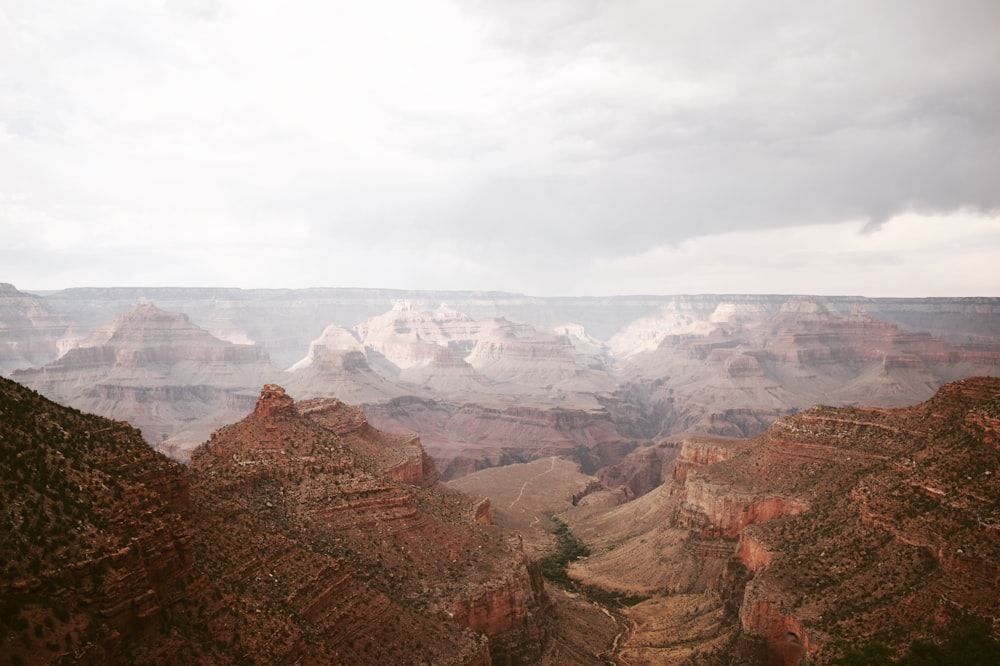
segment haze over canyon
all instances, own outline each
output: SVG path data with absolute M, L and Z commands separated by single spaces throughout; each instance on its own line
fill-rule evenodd
M 3 649 L 23 662 L 200 659 L 219 663 L 251 656 L 267 663 L 780 663 L 831 663 L 872 641 L 901 656 L 915 639 L 943 642 L 968 615 L 996 636 L 1000 587 L 1000 298 L 879 298 L 795 295 L 699 295 L 544 298 L 498 292 L 437 292 L 354 289 L 77 288 L 33 293 L 0 284 L 0 372 L 5 378 L 5 527 L 13 536 L 3 582 Z M 576 539 L 590 556 L 552 563 Z M 241 530 L 253 530 L 260 548 L 249 558 Z M 389 619 L 402 629 L 396 637 L 374 629 Z M 240 620 L 225 606 L 255 610 Z M 186 647 L 170 636 L 198 634 Z M 137 529 L 139 514 L 157 518 Z M 32 633 L 46 647 L 33 652 Z

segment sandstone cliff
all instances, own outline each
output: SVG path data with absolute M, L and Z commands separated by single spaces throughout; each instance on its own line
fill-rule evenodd
M 825 663 L 835 652 L 836 642 L 874 636 L 900 648 L 915 636 L 939 633 L 958 612 L 992 618 L 1000 614 L 1000 538 L 996 529 L 1000 516 L 995 500 L 1000 494 L 1000 451 L 995 445 L 997 422 L 992 420 L 1000 408 L 1000 379 L 973 378 L 946 385 L 929 401 L 915 407 L 892 410 L 817 408 L 778 423 L 763 437 L 756 461 L 745 455 L 712 468 L 712 476 L 754 476 L 757 485 L 808 504 L 808 511 L 753 527 L 748 535 L 769 557 L 748 557 L 745 566 L 758 569 L 748 587 L 740 612 L 744 638 L 739 648 L 748 653 L 780 654 L 785 663 L 795 663 L 792 655 Z M 785 626 L 784 637 L 773 629 L 776 622 Z
M 50 663 L 60 660 L 84 663 L 126 662 L 132 648 L 155 636 L 149 655 L 170 640 L 161 629 L 170 620 L 172 603 L 191 570 L 191 530 L 180 514 L 190 508 L 188 476 L 181 467 L 149 449 L 135 430 L 125 424 L 63 408 L 12 382 L 0 379 L 0 472 L 2 537 L 0 544 L 3 573 L 0 577 L 0 652 L 19 663 Z M 173 645 L 174 654 L 191 656 L 198 653 Z
M 448 661 L 451 654 L 479 658 L 484 653 L 499 664 L 508 659 L 529 659 L 543 650 L 547 631 L 540 619 L 547 602 L 537 576 L 533 575 L 516 538 L 478 520 L 478 501 L 437 485 L 435 469 L 416 439 L 384 434 L 370 427 L 360 410 L 326 398 L 296 404 L 278 386 L 265 386 L 253 414 L 240 423 L 222 429 L 192 455 L 193 496 L 240 522 L 260 525 L 298 543 L 300 548 L 329 559 L 336 590 L 346 585 L 355 601 L 345 607 L 342 593 L 324 592 L 322 586 L 297 594 L 295 605 L 324 627 L 334 653 L 367 663 L 406 660 Z M 356 649 L 371 644 L 371 658 L 358 656 Z M 390 653 L 374 644 L 396 645 Z
M 549 408 L 515 404 L 500 408 L 472 403 L 459 403 L 404 397 L 381 404 L 365 406 L 366 415 L 381 429 L 399 433 L 420 433 L 424 446 L 440 467 L 442 479 L 454 479 L 479 469 L 559 455 L 578 462 L 586 472 L 592 472 L 619 459 L 636 446 L 636 440 L 620 435 L 610 413 L 603 408 L 583 409 Z
M 397 414 L 411 405 L 417 411 L 397 417 L 399 424 L 422 421 L 432 430 L 417 429 L 447 477 L 503 461 L 530 459 L 450 434 L 446 421 L 425 418 L 421 405 L 433 400 L 510 413 L 513 406 L 571 411 L 603 409 L 618 439 L 641 445 L 697 433 L 745 437 L 758 435 L 777 419 L 815 404 L 900 406 L 926 399 L 943 382 L 974 374 L 996 374 L 1000 365 L 1000 299 L 890 299 L 725 295 L 547 299 L 499 293 L 407 292 L 381 290 L 75 289 L 37 296 L 5 289 L 17 312 L 0 309 L 0 343 L 8 331 L 7 367 L 49 364 L 17 377 L 64 402 L 135 423 L 151 443 L 181 460 L 215 427 L 248 413 L 260 382 L 279 381 L 302 398 L 335 395 L 352 404 L 370 405 L 372 418 L 381 419 L 389 401 L 412 396 L 416 401 L 398 400 L 389 410 Z M 173 371 L 163 371 L 147 352 L 129 355 L 110 350 L 113 329 L 99 326 L 141 298 L 152 298 L 164 308 L 188 314 L 186 326 L 163 322 L 178 357 L 224 343 L 241 350 L 265 350 L 278 366 L 295 369 L 284 376 L 268 366 L 248 379 L 245 370 L 262 360 L 228 358 L 223 362 L 176 363 Z M 593 472 L 592 464 L 618 462 L 604 455 L 590 456 L 586 444 L 573 456 Z M 185 328 L 194 326 L 213 338 L 194 345 Z M 54 356 L 76 345 L 64 358 Z
M 901 406 L 927 399 L 943 383 L 974 374 L 1000 374 L 1000 350 L 988 346 L 963 348 L 923 333 L 908 332 L 891 323 L 873 318 L 863 307 L 844 314 L 833 313 L 818 298 L 790 298 L 775 310 L 773 302 L 755 309 L 718 307 L 710 314 L 684 313 L 684 326 L 677 325 L 678 312 L 668 308 L 657 321 L 645 321 L 635 332 L 618 336 L 619 346 L 623 336 L 635 343 L 631 352 L 621 347 L 622 370 L 645 387 L 651 403 L 664 405 L 660 435 L 696 432 L 748 437 L 757 435 L 778 418 L 815 404 Z

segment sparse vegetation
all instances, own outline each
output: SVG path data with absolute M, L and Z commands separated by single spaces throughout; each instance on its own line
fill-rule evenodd
M 582 557 L 590 556 L 589 548 L 571 533 L 567 524 L 554 516 L 552 519 L 556 526 L 554 532 L 557 539 L 557 551 L 539 561 L 544 577 L 552 582 L 564 586 L 570 586 L 572 582 L 567 573 L 568 564 Z

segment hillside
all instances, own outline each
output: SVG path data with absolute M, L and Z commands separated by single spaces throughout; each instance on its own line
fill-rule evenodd
M 360 411 L 332 399 L 295 403 L 277 386 L 265 386 L 251 416 L 218 432 L 195 452 L 189 471 L 150 449 L 132 427 L 59 406 L 6 379 L 0 383 L 0 430 L 5 568 L 0 584 L 0 651 L 16 663 L 51 663 L 60 659 L 93 663 L 233 663 L 249 659 L 270 663 L 430 663 L 479 664 L 532 661 L 541 657 L 551 630 L 542 622 L 548 602 L 539 575 L 512 534 L 490 524 L 489 503 L 444 488 L 416 439 L 383 435 L 369 426 Z
M 966 613 L 984 619 L 996 632 L 1000 600 L 1000 378 L 971 378 L 943 386 L 931 400 L 913 407 L 890 409 L 817 407 L 781 420 L 752 442 L 693 439 L 681 446 L 672 480 L 638 499 L 610 510 L 582 505 L 560 514 L 592 551 L 592 556 L 571 565 L 570 574 L 581 582 L 652 597 L 627 611 L 637 627 L 621 654 L 630 663 L 675 663 L 698 654 L 737 659 L 737 663 L 828 664 L 848 647 L 876 640 L 901 653 L 915 639 L 945 635 Z

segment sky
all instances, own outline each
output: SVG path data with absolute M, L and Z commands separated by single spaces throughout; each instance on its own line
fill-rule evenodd
M 1000 296 L 1000 4 L 993 0 L 787 2 L 624 0 L 323 0 L 0 0 L 0 279 L 27 291 L 82 286 L 364 287 L 511 291 L 540 296 L 707 293 L 787 293 L 883 296 Z

